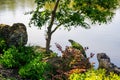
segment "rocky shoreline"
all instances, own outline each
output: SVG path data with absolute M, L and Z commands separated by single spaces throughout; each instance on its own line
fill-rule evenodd
M 60 71 L 67 71 L 66 74 L 70 74 L 70 72 L 73 72 L 75 70 L 81 70 L 78 72 L 85 72 L 89 69 L 90 69 L 92 65 L 91 64 L 89 60 L 92 56 L 93 58 L 93 54 L 90 55 L 90 57 L 85 57 L 82 52 L 81 49 L 77 49 L 72 46 L 69 46 L 64 49 L 66 50 L 62 50 L 62 47 L 58 44 L 57 43 L 57 48 L 61 51 L 62 55 L 61 57 L 54 57 L 49 59 L 49 58 L 42 60 L 48 62 L 53 66 Z M 26 27 L 24 24 L 20 23 L 16 23 L 11 26 L 3 24 L 0 24 L 0 38 L 1 42 L 2 42 L 1 38 L 2 39 L 6 42 L 2 45 L 1 43 L 0 46 L 0 52 L 2 55 L 2 50 L 4 49 L 1 49 L 5 47 L 9 48 L 10 46 L 14 46 L 16 47 L 21 46 L 25 46 L 25 45 L 27 42 L 28 38 L 27 34 Z M 106 70 L 108 74 L 111 72 L 113 72 L 117 74 L 120 74 L 120 67 L 116 66 L 115 64 L 111 62 L 110 57 L 105 53 L 98 53 L 97 55 L 97 59 L 99 63 L 98 69 L 102 69 L 101 68 Z M 16 68 L 8 68 L 8 69 L 1 66 L 3 65 L 0 65 L 0 80 L 1 78 L 1 77 L 6 78 L 14 78 L 18 80 L 30 80 L 28 79 L 22 79 L 18 73 L 18 69 Z M 45 48 L 42 48 L 38 46 L 36 46 L 34 50 L 34 52 L 42 52 L 40 51 L 44 52 L 45 50 Z M 61 74 L 61 72 L 57 72 L 59 73 L 60 76 Z M 84 50 L 83 48 L 82 50 Z

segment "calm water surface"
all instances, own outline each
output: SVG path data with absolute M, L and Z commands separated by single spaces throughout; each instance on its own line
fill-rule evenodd
M 56 52 L 59 53 L 60 56 L 62 54 L 56 48 L 54 43 L 56 42 L 62 45 L 64 50 L 65 46 L 69 46 L 70 44 L 68 41 L 68 39 L 73 39 L 78 42 L 82 44 L 84 47 L 87 46 L 89 47 L 89 50 L 87 52 L 88 57 L 91 52 L 95 53 L 95 54 L 103 52 L 108 54 L 110 57 L 112 62 L 116 64 L 118 66 L 120 66 L 120 31 L 120 10 L 117 10 L 112 22 L 105 25 L 100 25 L 102 26 L 97 25 L 93 25 L 91 26 L 92 28 L 87 30 L 82 28 L 78 28 L 74 29 L 74 28 L 70 31 L 68 32 L 67 30 L 61 29 L 54 33 L 52 37 L 51 49 Z M 31 17 L 30 15 L 24 15 L 26 11 L 27 12 L 35 9 L 35 7 L 34 0 L 0 0 L 0 23 L 8 24 L 11 25 L 18 22 L 23 23 L 27 26 L 28 38 L 28 45 L 39 45 L 44 47 L 45 45 L 45 32 L 44 34 L 45 29 L 39 30 L 39 29 L 35 27 L 31 27 L 31 29 L 28 25 L 29 21 Z M 96 54 L 95 56 L 93 59 L 90 60 L 96 62 L 96 66 L 98 65 L 97 63 Z

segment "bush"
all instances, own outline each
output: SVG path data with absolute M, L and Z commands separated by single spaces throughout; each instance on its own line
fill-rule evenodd
M 13 46 L 11 47 L 5 51 L 4 50 L 4 55 L 3 53 L 1 57 L 0 55 L 0 62 L 4 67 L 9 68 L 16 68 L 14 67 L 19 68 L 21 66 L 23 66 L 31 61 L 31 59 L 32 59 L 36 56 L 34 52 L 31 47 L 21 47 L 17 48 Z
M 120 76 L 111 72 L 110 75 L 106 75 L 106 71 L 103 69 L 96 70 L 92 69 L 94 70 L 90 70 L 87 72 L 79 74 L 75 73 L 74 73 L 69 76 L 69 80 L 120 80 Z
M 9 68 L 17 66 L 19 66 L 19 65 L 18 61 L 14 59 L 16 54 L 18 54 L 18 50 L 14 48 L 10 48 L 6 51 L 4 51 L 4 53 L 0 58 L 0 63 L 5 67 Z M 16 55 L 16 57 L 17 57 L 17 56 Z
M 0 65 L 1 63 L 4 67 L 9 68 L 18 68 L 19 72 L 18 72 L 20 76 L 24 78 L 28 78 L 34 80 L 32 79 L 46 80 L 47 78 L 49 79 L 51 77 L 50 74 L 47 73 L 50 73 L 52 70 L 52 66 L 51 68 L 50 64 L 47 63 L 42 61 L 44 59 L 42 58 L 47 58 L 46 54 L 45 54 L 41 52 L 38 53 L 33 50 L 35 48 L 31 47 L 17 47 L 17 48 L 13 46 L 11 47 L 5 51 L 4 52 L 0 57 Z M 53 52 L 52 55 L 51 55 L 47 57 L 52 57 L 56 56 Z
M 0 39 L 0 54 L 4 53 L 3 52 L 3 50 L 5 50 L 7 46 L 5 40 L 1 38 Z
M 38 56 L 38 57 L 32 60 L 32 62 L 31 60 L 29 64 L 27 64 L 20 69 L 19 71 L 19 75 L 23 77 L 24 78 L 28 78 L 34 80 L 46 80 L 48 78 L 49 80 L 50 76 L 49 75 L 51 74 L 48 74 L 52 71 L 51 67 L 48 63 L 44 62 L 41 61 L 42 57 L 40 56 Z

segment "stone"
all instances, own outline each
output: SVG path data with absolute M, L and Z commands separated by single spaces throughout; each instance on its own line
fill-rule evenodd
M 109 74 L 109 72 L 113 72 L 119 74 L 120 74 L 120 68 L 116 66 L 116 65 L 111 62 L 110 57 L 105 54 L 107 53 L 99 53 L 98 52 L 97 57 L 99 63 L 99 67 L 98 68 L 106 69 Z
M 47 62 L 52 65 L 52 66 L 54 69 L 58 69 L 63 70 L 65 68 L 61 65 L 63 65 L 63 61 L 61 57 L 54 57 L 50 58 L 44 60 L 43 58 L 43 61 Z
M 6 43 L 7 46 L 13 46 L 11 45 L 18 46 L 24 46 L 26 43 L 27 45 L 28 37 L 26 29 L 26 26 L 22 23 L 15 23 L 11 26 L 4 24 L 0 24 L 0 38 L 4 39 Z
M 10 26 L 5 24 L 0 24 L 0 38 L 4 38 L 6 41 L 9 36 L 10 30 Z
M 110 58 L 104 53 L 99 53 L 98 52 L 97 57 L 99 64 L 99 68 L 106 68 L 107 69 L 109 67 L 110 63 Z

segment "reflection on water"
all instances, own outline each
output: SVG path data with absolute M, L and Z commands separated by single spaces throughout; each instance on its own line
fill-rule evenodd
M 24 13 L 30 11 L 34 9 L 35 3 L 34 5 L 34 0 L 0 0 L 0 23 L 4 23 L 12 25 L 13 23 L 17 22 L 21 22 L 28 23 L 24 21 L 29 21 L 25 19 L 29 16 L 25 16 Z
M 51 49 L 59 53 L 60 55 L 60 53 L 56 48 L 54 44 L 56 42 L 57 42 L 63 46 L 63 49 L 66 45 L 67 46 L 71 44 L 66 40 L 71 39 L 73 39 L 78 42 L 79 42 L 84 46 L 88 46 L 90 49 L 86 52 L 88 53 L 87 55 L 92 52 L 95 53 L 104 52 L 108 54 L 111 58 L 112 62 L 113 62 L 117 65 L 120 66 L 120 38 L 119 34 L 120 30 L 120 10 L 117 10 L 116 13 L 116 15 L 113 20 L 111 24 L 103 25 L 99 26 L 97 25 L 93 25 L 91 29 L 88 30 L 81 28 L 74 29 L 69 32 L 64 30 L 64 29 L 59 30 L 53 34 L 52 41 L 52 45 Z M 14 23 L 19 22 L 24 23 L 27 27 L 28 35 L 29 41 L 28 39 L 28 44 L 33 45 L 37 45 L 44 46 L 45 44 L 44 33 L 44 29 L 40 30 L 37 29 L 39 28 L 34 27 L 30 28 L 29 26 L 28 28 L 28 23 L 30 19 L 31 16 L 29 15 L 24 15 L 24 13 L 33 10 L 35 7 L 34 0 L 0 0 L 0 23 L 2 23 L 12 25 Z M 97 63 L 96 57 L 95 57 L 91 60 L 94 61 Z
M 9 9 L 14 11 L 16 5 L 15 0 L 10 0 L 12 1 L 8 0 L 0 0 L 0 11 L 3 11 Z
M 0 0 L 0 12 L 3 11 L 13 11 L 13 12 L 17 10 L 15 9 L 22 8 L 24 11 L 24 9 L 30 7 L 28 8 L 32 8 L 34 5 L 34 0 Z

